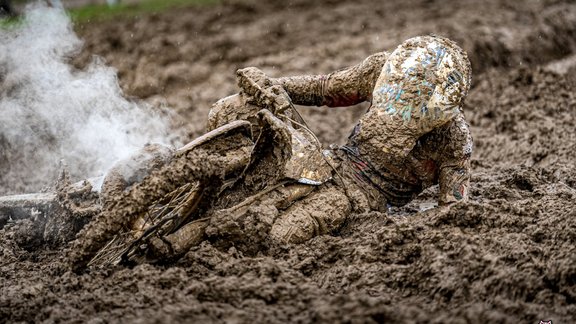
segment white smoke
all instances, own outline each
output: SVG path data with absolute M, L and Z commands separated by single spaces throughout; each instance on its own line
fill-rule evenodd
M 79 178 L 101 175 L 116 161 L 129 155 L 149 142 L 168 143 L 168 120 L 153 112 L 150 107 L 127 100 L 123 95 L 119 86 L 115 69 L 105 66 L 102 61 L 97 59 L 85 70 L 79 71 L 69 64 L 70 58 L 80 50 L 82 43 L 72 30 L 70 19 L 63 10 L 37 4 L 27 9 L 23 23 L 6 30 L 0 29 L 0 193 L 38 189 L 49 184 L 57 176 L 59 160 L 64 160 L 73 176 Z

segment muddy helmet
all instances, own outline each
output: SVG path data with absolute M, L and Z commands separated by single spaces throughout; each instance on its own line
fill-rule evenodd
M 415 37 L 405 41 L 390 54 L 377 81 L 373 94 L 373 107 L 381 110 L 392 118 L 405 123 L 410 123 L 412 119 L 418 119 L 420 126 L 429 130 L 450 120 L 461 108 L 463 101 L 469 90 L 471 79 L 471 67 L 466 53 L 452 41 L 443 37 L 430 35 Z
M 436 128 L 446 124 L 460 114 L 463 101 L 469 90 L 471 78 L 471 70 L 469 61 L 465 52 L 453 42 L 445 38 L 437 36 L 420 36 L 406 40 L 389 55 L 376 82 L 372 96 L 372 105 L 368 112 L 361 118 L 350 139 L 356 145 L 362 147 L 362 151 L 370 155 L 373 162 L 390 156 L 399 157 L 406 156 L 413 148 L 420 137 Z

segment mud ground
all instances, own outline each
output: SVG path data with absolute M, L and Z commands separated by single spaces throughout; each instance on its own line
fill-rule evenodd
M 470 55 L 474 72 L 473 85 L 464 110 L 472 128 L 475 143 L 470 201 L 450 208 L 420 211 L 420 206 L 434 200 L 437 188 L 427 190 L 412 204 L 387 213 L 352 214 L 338 235 L 318 237 L 304 244 L 273 249 L 265 254 L 247 257 L 233 248 L 222 250 L 205 241 L 173 266 L 165 267 L 147 265 L 95 271 L 80 275 L 70 272 L 63 262 L 65 252 L 39 247 L 26 249 L 18 236 L 32 226 L 26 221 L 2 228 L 0 237 L 0 322 L 233 322 L 363 322 L 438 323 L 533 323 L 551 319 L 555 324 L 576 322 L 576 131 L 576 5 L 571 1 L 544 0 L 512 2 L 503 0 L 446 2 L 406 0 L 398 1 L 274 1 L 267 4 L 245 0 L 207 7 L 194 7 L 130 19 L 87 24 L 75 27 L 87 44 L 76 63 L 80 65 L 96 53 L 119 70 L 119 78 L 126 93 L 157 105 L 166 103 L 178 112 L 173 125 L 185 140 L 202 134 L 211 102 L 235 92 L 234 69 L 254 65 L 273 76 L 327 72 L 356 63 L 372 53 L 391 49 L 402 40 L 415 35 L 433 33 L 448 36 L 461 44 Z M 367 106 L 348 108 L 301 108 L 302 115 L 324 143 L 343 143 L 354 122 Z

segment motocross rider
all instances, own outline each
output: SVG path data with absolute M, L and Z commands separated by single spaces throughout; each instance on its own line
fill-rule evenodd
M 297 105 L 338 107 L 349 106 L 368 101 L 372 104 L 354 128 L 346 144 L 340 147 L 332 146 L 324 154 L 337 175 L 332 180 L 320 186 L 316 191 L 295 203 L 276 218 L 271 230 L 271 237 L 280 242 L 300 243 L 316 235 L 333 231 L 339 228 L 351 210 L 361 211 L 374 210 L 385 211 L 391 206 L 405 205 L 428 187 L 439 183 L 438 205 L 443 206 L 467 200 L 470 176 L 470 158 L 472 151 L 472 137 L 462 109 L 471 81 L 471 67 L 466 53 L 450 39 L 432 35 L 415 37 L 404 41 L 391 54 L 383 52 L 371 55 L 360 64 L 324 75 L 314 75 L 273 78 L 266 78 L 269 85 L 279 85 L 285 89 L 293 103 Z M 246 117 L 238 113 L 246 103 L 237 96 L 231 96 L 216 103 L 210 114 L 208 128 L 213 129 L 235 118 L 241 119 Z M 328 205 L 318 206 L 324 201 L 318 197 L 330 198 Z

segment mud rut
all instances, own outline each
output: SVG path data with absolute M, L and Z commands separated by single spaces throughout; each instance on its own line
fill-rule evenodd
M 439 1 L 291 1 L 262 5 L 255 1 L 242 0 L 220 6 L 183 9 L 134 19 L 76 26 L 87 46 L 75 64 L 81 65 L 96 53 L 119 70 L 120 80 L 127 93 L 157 104 L 165 101 L 178 112 L 173 126 L 187 139 L 202 133 L 210 103 L 235 91 L 234 69 L 251 65 L 259 66 L 272 76 L 306 73 L 324 73 L 359 61 L 373 52 L 390 49 L 406 37 L 434 32 L 456 39 L 468 52 L 473 62 L 474 84 L 465 109 L 475 140 L 471 201 L 446 210 L 419 211 L 419 205 L 433 200 L 437 190 L 426 190 L 417 201 L 387 214 L 373 213 L 352 215 L 338 236 L 321 236 L 301 245 L 278 248 L 247 258 L 233 248 L 220 249 L 205 241 L 171 267 L 142 266 L 96 271 L 81 276 L 68 271 L 63 261 L 63 251 L 36 247 L 22 235 L 32 226 L 26 221 L 0 229 L 0 322 L 27 321 L 162 322 L 194 319 L 199 322 L 356 322 L 457 323 L 518 322 L 532 323 L 551 318 L 556 324 L 576 321 L 576 132 L 576 76 L 576 5 L 568 1 L 513 2 L 501 1 L 462 1 L 449 6 Z M 301 113 L 324 143 L 342 142 L 364 106 L 347 109 L 300 108 Z

